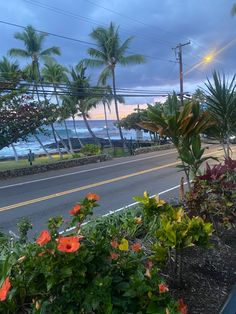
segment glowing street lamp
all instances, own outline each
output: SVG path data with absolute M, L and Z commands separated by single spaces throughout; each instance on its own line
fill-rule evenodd
M 204 62 L 208 63 L 212 61 L 213 59 L 213 55 L 206 55 L 203 59 Z

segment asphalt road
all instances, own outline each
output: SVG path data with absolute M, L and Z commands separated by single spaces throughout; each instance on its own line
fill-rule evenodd
M 142 195 L 146 189 L 151 195 L 168 190 L 178 185 L 182 174 L 174 167 L 178 164 L 176 150 L 162 151 L 143 155 L 120 158 L 105 162 L 49 172 L 35 175 L 9 179 L 4 181 L 0 181 L 0 230 L 7 232 L 10 230 L 16 231 L 16 222 L 22 217 L 28 217 L 34 225 L 34 233 L 36 234 L 46 227 L 46 223 L 49 217 L 58 215 L 62 215 L 66 218 L 69 218 L 68 210 L 89 192 L 93 192 L 101 195 L 100 207 L 95 209 L 95 215 L 101 215 L 113 210 L 123 207 L 134 202 L 132 197 L 136 195 Z M 178 196 L 178 189 L 173 189 L 162 196 L 167 199 Z M 215 146 L 212 146 L 207 153 L 216 152 L 216 154 L 221 154 L 222 150 Z

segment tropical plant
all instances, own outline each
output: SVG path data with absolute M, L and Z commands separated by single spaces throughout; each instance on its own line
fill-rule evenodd
M 205 223 L 203 219 L 199 217 L 189 217 L 187 213 L 182 207 L 175 207 L 161 199 L 157 195 L 151 198 L 146 191 L 143 196 L 137 196 L 133 198 L 137 201 L 140 202 L 144 220 L 144 225 L 152 239 L 153 239 L 152 254 L 153 259 L 161 263 L 165 263 L 167 262 L 173 277 L 174 281 L 180 284 L 182 280 L 182 255 L 185 248 L 195 245 L 205 247 L 209 246 L 210 237 L 212 233 L 212 223 Z
M 24 58 L 31 59 L 31 63 L 26 73 L 30 74 L 29 79 L 33 81 L 34 86 L 33 87 L 33 91 L 35 88 L 39 103 L 40 102 L 39 91 L 38 89 L 39 87 L 38 83 L 40 83 L 42 91 L 44 96 L 45 102 L 47 102 L 46 98 L 46 94 L 43 86 L 42 81 L 40 70 L 40 64 L 39 66 L 40 59 L 47 60 L 53 55 L 60 55 L 60 49 L 54 46 L 43 50 L 43 47 L 47 34 L 42 32 L 38 33 L 31 25 L 28 25 L 23 32 L 19 32 L 15 33 L 14 37 L 24 43 L 25 49 L 17 48 L 13 48 L 9 50 L 9 54 L 12 56 L 20 57 Z M 58 152 L 62 159 L 59 143 L 58 143 L 53 123 L 51 124 L 53 136 L 57 147 Z
M 83 231 L 86 227 L 81 228 L 82 223 L 93 213 L 94 207 L 98 206 L 99 196 L 93 193 L 88 193 L 85 198 L 70 210 L 71 219 L 68 223 L 74 230 L 68 235 L 60 235 L 59 230 L 64 222 L 61 216 L 49 219 L 48 230 L 43 230 L 35 242 L 23 244 L 16 242 L 9 249 L 5 244 L 1 246 L 0 261 L 0 311 L 6 314 L 27 312 L 38 313 L 82 313 L 86 314 L 93 313 L 100 314 L 137 313 L 141 310 L 143 314 L 160 313 L 169 313 L 173 314 L 186 313 L 187 306 L 176 302 L 170 295 L 168 286 L 161 277 L 155 261 L 151 262 L 146 255 L 141 242 L 133 242 L 123 237 L 111 240 L 100 228 L 93 228 L 88 232 Z M 25 232 L 28 225 L 26 224 L 23 228 Z
M 210 127 L 213 123 L 208 112 L 201 112 L 199 104 L 192 102 L 186 103 L 182 109 L 180 110 L 178 106 L 174 106 L 169 101 L 170 107 L 168 110 L 162 106 L 149 106 L 147 113 L 148 121 L 141 122 L 139 125 L 144 128 L 154 132 L 159 132 L 160 136 L 167 135 L 171 140 L 177 149 L 181 164 L 177 166 L 185 172 L 189 188 L 190 188 L 190 177 L 196 175 L 199 171 L 201 164 L 210 157 L 203 157 L 205 149 L 201 147 L 200 134 Z
M 218 236 L 224 233 L 225 229 L 230 229 L 236 225 L 236 209 L 235 205 L 236 199 L 236 161 L 230 158 L 226 158 L 223 164 L 221 163 L 211 166 L 207 162 L 204 174 L 196 177 L 191 191 L 187 196 L 187 206 L 191 215 L 197 215 L 202 217 L 206 220 L 212 222 L 215 230 Z
M 65 67 L 57 63 L 51 59 L 50 59 L 46 61 L 42 70 L 42 76 L 45 83 L 51 83 L 53 86 L 54 91 L 54 95 L 56 99 L 57 105 L 60 109 L 61 107 L 57 91 L 58 87 L 61 83 L 66 83 L 67 79 L 66 73 L 68 73 L 68 69 Z M 73 149 L 69 134 L 68 128 L 66 122 L 64 114 L 63 116 L 62 114 L 61 118 L 65 128 L 66 132 L 67 139 L 71 153 L 73 153 Z M 63 113 L 63 110 L 61 110 L 61 113 Z M 59 88 L 60 90 L 60 85 Z
M 14 88 L 18 84 L 20 77 L 21 79 L 22 74 L 21 69 L 20 71 L 19 65 L 16 61 L 12 62 L 4 56 L 0 62 L 0 74 L 1 90 L 3 90 L 7 88 Z
M 67 96 L 64 98 L 66 103 L 70 105 L 71 112 L 77 112 L 78 116 L 82 116 L 82 117 L 89 132 L 92 137 L 97 145 L 100 145 L 99 141 L 94 133 L 91 128 L 88 121 L 89 115 L 89 111 L 97 106 L 98 102 L 98 97 L 96 96 L 97 88 L 90 85 L 90 77 L 86 76 L 86 68 L 83 61 L 74 68 L 72 66 L 70 73 L 70 78 L 67 83 L 71 96 Z
M 98 97 L 98 104 L 101 103 L 102 103 L 104 111 L 104 116 L 106 131 L 110 146 L 112 146 L 112 143 L 110 137 L 108 123 L 107 114 L 107 110 L 111 111 L 110 110 L 110 109 L 112 101 L 114 101 L 114 96 L 112 92 L 112 88 L 108 85 L 106 86 L 98 86 L 98 92 L 100 92 L 102 96 Z M 119 95 L 117 95 L 116 100 L 120 103 L 125 103 L 125 101 L 123 97 Z
M 75 96 L 69 95 L 71 96 L 63 96 L 62 99 L 61 115 L 62 115 L 67 118 L 72 117 L 74 130 L 75 133 L 77 138 L 81 148 L 82 146 L 83 148 L 83 143 L 79 137 L 76 125 L 76 115 L 78 114 L 77 101 L 78 103 L 76 96 Z
M 236 89 L 235 75 L 229 82 L 226 78 L 224 74 L 221 74 L 215 71 L 213 72 L 212 81 L 208 78 L 205 84 L 204 94 L 206 99 L 207 109 L 212 117 L 215 121 L 213 127 L 208 130 L 208 132 L 206 133 L 220 141 L 224 149 L 225 157 L 230 157 L 230 136 L 235 134 L 236 130 L 236 100 L 235 87 Z
M 91 58 L 90 59 L 86 59 L 86 63 L 90 66 L 95 67 L 105 67 L 100 75 L 99 81 L 104 85 L 107 81 L 108 77 L 112 76 L 112 83 L 117 121 L 118 122 L 120 121 L 116 90 L 116 78 L 115 71 L 118 64 L 125 66 L 133 64 L 139 64 L 145 61 L 144 55 L 136 54 L 126 56 L 126 53 L 133 38 L 131 36 L 122 43 L 120 39 L 119 32 L 119 28 L 117 27 L 111 22 L 109 28 L 99 27 L 94 29 L 90 35 L 95 42 L 97 46 L 96 48 L 89 48 L 88 52 Z M 118 125 L 119 131 L 121 139 L 123 140 L 122 128 Z

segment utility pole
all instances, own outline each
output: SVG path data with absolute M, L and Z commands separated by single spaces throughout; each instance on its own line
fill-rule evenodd
M 174 48 L 171 49 L 175 50 L 176 59 L 179 63 L 179 71 L 180 89 L 180 96 L 181 106 L 183 106 L 183 72 L 182 55 L 182 47 L 190 44 L 190 41 L 187 41 L 189 42 L 182 44 L 180 43 Z

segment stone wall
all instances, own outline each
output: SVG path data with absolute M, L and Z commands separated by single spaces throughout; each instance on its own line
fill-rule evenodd
M 156 146 L 146 147 L 138 148 L 134 150 L 134 155 L 136 155 L 146 153 L 158 151 L 163 150 L 169 149 L 173 149 L 174 147 L 174 145 L 172 144 L 163 144 L 165 145 L 160 145 Z
M 87 164 L 100 162 L 112 159 L 110 155 L 104 154 L 101 155 L 91 156 L 86 157 L 78 158 L 62 161 L 54 162 L 46 164 L 29 166 L 30 167 L 21 168 L 12 170 L 8 170 L 0 171 L 0 180 L 2 179 L 6 179 L 11 177 L 15 177 L 27 175 L 35 174 L 43 172 L 46 172 L 50 170 L 54 170 L 73 167 Z

